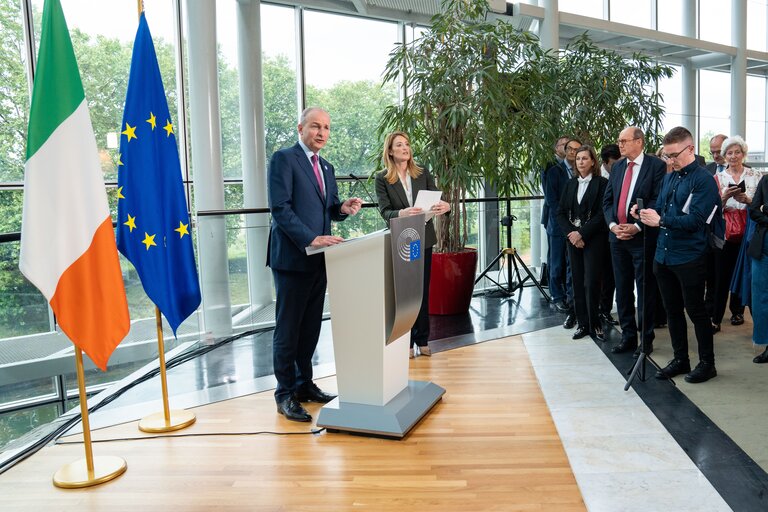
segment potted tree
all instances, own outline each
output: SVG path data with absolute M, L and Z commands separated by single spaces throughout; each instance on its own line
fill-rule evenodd
M 437 247 L 433 254 L 430 305 L 430 314 L 453 314 L 467 311 L 471 298 L 477 260 L 477 252 L 466 247 L 468 231 L 465 198 L 477 190 L 486 178 L 501 173 L 506 177 L 501 192 L 531 192 L 535 186 L 524 162 L 514 162 L 507 147 L 512 142 L 507 137 L 510 125 L 524 123 L 528 131 L 537 133 L 546 139 L 556 131 L 534 112 L 531 97 L 538 93 L 543 79 L 543 71 L 554 67 L 554 58 L 542 49 L 534 36 L 518 31 L 509 24 L 485 19 L 489 11 L 487 0 L 444 0 L 441 13 L 432 18 L 432 26 L 422 37 L 408 44 L 398 44 L 391 53 L 384 74 L 384 83 L 399 83 L 408 93 L 402 104 L 386 107 L 378 127 L 380 135 L 392 130 L 402 130 L 409 133 L 417 160 L 432 172 L 445 200 L 451 204 L 451 214 L 439 218 Z

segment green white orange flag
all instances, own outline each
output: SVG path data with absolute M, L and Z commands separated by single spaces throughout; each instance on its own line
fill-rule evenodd
M 128 332 L 130 325 L 127 302 L 95 138 L 81 80 L 67 26 L 59 0 L 45 0 L 40 44 L 29 119 L 20 258 L 19 269 L 45 296 L 54 311 L 59 328 L 104 371 L 112 352 Z

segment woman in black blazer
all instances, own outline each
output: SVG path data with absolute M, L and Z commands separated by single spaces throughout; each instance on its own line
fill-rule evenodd
M 595 151 L 591 146 L 582 146 L 577 150 L 576 159 L 577 175 L 567 182 L 561 197 L 557 220 L 568 241 L 568 251 L 573 284 L 575 308 L 578 326 L 572 338 L 579 339 L 591 334 L 601 341 L 605 340 L 604 332 L 599 319 L 599 302 L 605 247 L 607 243 L 607 228 L 602 207 L 603 197 L 608 181 L 601 175 Z
M 385 170 L 376 175 L 375 186 L 380 214 L 388 222 L 392 218 L 424 213 L 422 208 L 412 207 L 420 190 L 438 190 L 433 177 L 426 171 L 415 164 L 411 150 L 408 135 L 402 132 L 393 132 L 388 135 L 385 140 L 382 158 Z M 429 319 L 428 306 L 432 248 L 437 240 L 433 221 L 431 218 L 425 225 L 424 262 L 424 282 L 422 303 L 415 324 L 411 330 L 410 351 L 410 358 L 415 357 L 414 344 L 419 347 L 419 351 L 422 355 L 431 356 L 431 351 L 428 345 L 429 331 Z M 441 201 L 430 210 L 436 215 L 447 213 L 450 209 L 449 203 Z

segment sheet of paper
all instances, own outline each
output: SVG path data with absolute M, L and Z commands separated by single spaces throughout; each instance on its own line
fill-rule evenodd
M 691 202 L 693 197 L 693 192 L 691 192 L 682 208 L 682 213 L 687 214 L 689 213 L 690 209 Z
M 442 191 L 420 190 L 415 201 L 413 206 L 420 208 L 425 212 L 427 222 L 435 215 L 429 210 L 441 200 Z
M 710 224 L 718 208 L 718 205 L 715 205 L 711 213 L 707 219 L 706 224 Z M 690 197 L 689 200 L 690 202 Z

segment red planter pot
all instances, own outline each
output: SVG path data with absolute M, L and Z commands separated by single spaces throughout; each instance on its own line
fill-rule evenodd
M 477 263 L 477 251 L 473 249 L 467 249 L 461 252 L 453 253 L 433 253 L 429 294 L 429 315 L 452 315 L 467 312 L 470 304 L 474 287 L 475 271 Z

